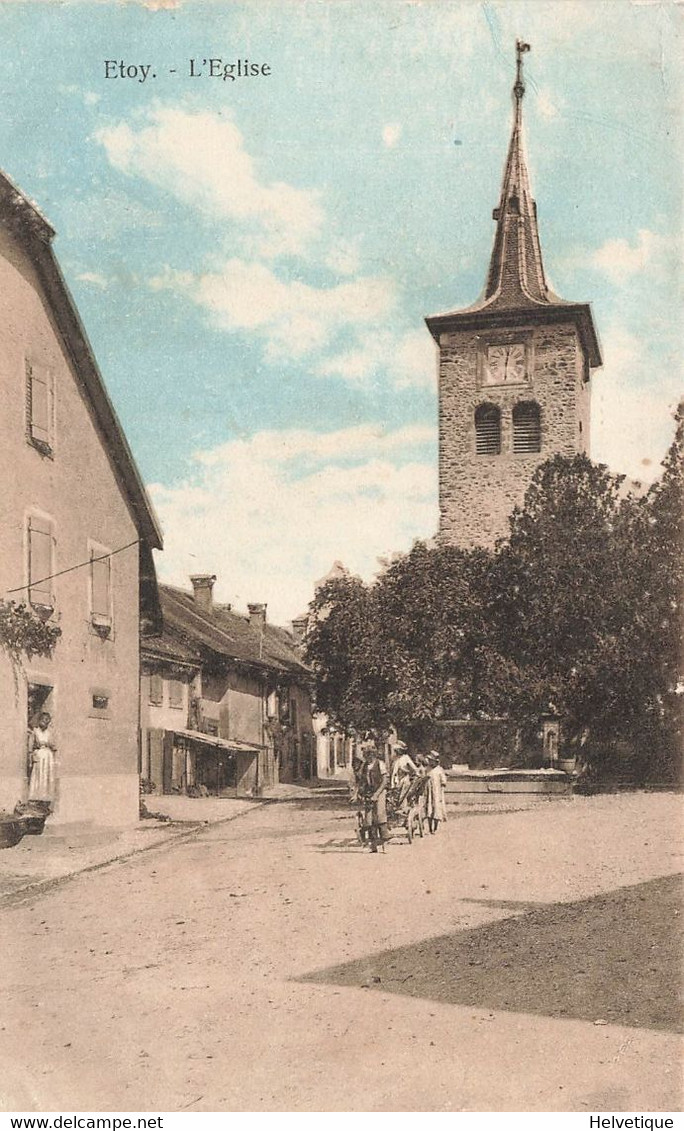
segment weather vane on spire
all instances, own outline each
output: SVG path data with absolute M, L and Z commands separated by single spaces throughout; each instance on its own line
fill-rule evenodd
M 513 89 L 516 99 L 520 102 L 525 92 L 525 88 L 523 80 L 523 62 L 522 58 L 523 54 L 531 50 L 531 45 L 520 40 L 516 40 L 516 81 Z

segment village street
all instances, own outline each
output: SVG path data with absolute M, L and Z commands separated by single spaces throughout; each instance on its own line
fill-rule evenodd
M 677 1110 L 681 1105 L 676 1003 L 679 961 L 680 799 L 667 793 L 542 800 L 526 811 L 454 814 L 436 836 L 373 856 L 355 846 L 353 818 L 339 797 L 261 806 L 189 839 L 85 875 L 38 897 L 0 909 L 0 945 L 3 961 L 0 1049 L 2 1108 L 22 1111 L 411 1110 Z

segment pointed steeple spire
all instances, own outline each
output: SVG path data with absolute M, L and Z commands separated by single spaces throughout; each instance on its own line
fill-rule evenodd
M 548 288 L 544 272 L 537 223 L 536 207 L 531 192 L 522 139 L 522 101 L 524 96 L 523 55 L 531 49 L 528 43 L 516 41 L 516 77 L 513 89 L 514 105 L 513 129 L 505 166 L 500 201 L 493 214 L 497 225 L 491 260 L 484 293 L 470 306 L 428 317 L 425 322 L 441 350 L 447 346 L 444 336 L 468 330 L 487 334 L 493 330 L 506 332 L 561 323 L 575 323 L 582 347 L 586 373 L 602 364 L 600 348 L 589 303 L 565 302 Z
M 488 304 L 512 308 L 547 303 L 555 298 L 548 291 L 544 274 L 537 222 L 536 205 L 532 197 L 524 151 L 522 131 L 522 103 L 525 92 L 523 73 L 523 55 L 530 50 L 530 45 L 518 40 L 516 44 L 516 80 L 513 88 L 514 104 L 514 123 L 504 173 L 500 203 L 493 213 L 497 227 L 484 298 Z

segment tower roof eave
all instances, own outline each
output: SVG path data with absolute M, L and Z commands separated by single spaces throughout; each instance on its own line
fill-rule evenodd
M 538 325 L 571 322 L 576 326 L 590 369 L 600 368 L 603 364 L 601 350 L 590 303 L 556 302 L 550 303 L 537 303 L 515 308 L 492 307 L 485 303 L 461 310 L 426 317 L 425 322 L 432 336 L 439 346 L 441 334 L 470 330 L 511 329 L 528 324 Z

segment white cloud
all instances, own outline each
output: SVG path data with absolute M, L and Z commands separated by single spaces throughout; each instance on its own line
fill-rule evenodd
M 215 323 L 223 329 L 257 330 L 265 337 L 267 357 L 272 360 L 284 357 L 301 357 L 327 348 L 341 331 L 370 325 L 389 316 L 395 308 L 396 298 L 392 281 L 379 277 L 363 277 L 328 288 L 317 288 L 297 280 L 281 280 L 267 265 L 231 258 L 220 271 L 195 276 L 188 272 L 168 271 L 150 280 L 151 288 L 181 291 L 210 313 Z
M 646 229 L 638 231 L 636 243 L 632 246 L 625 237 L 609 240 L 589 256 L 589 263 L 594 269 L 606 275 L 611 282 L 618 286 L 624 285 L 636 274 L 659 269 L 662 265 L 667 249 L 667 242 L 664 237 Z
M 76 276 L 79 281 L 85 282 L 98 287 L 104 290 L 108 285 L 108 280 L 100 273 L 86 271 L 81 273 Z
M 320 236 L 324 225 L 324 213 L 317 192 L 281 182 L 264 183 L 260 180 L 252 158 L 245 148 L 242 135 L 227 109 L 220 115 L 208 112 L 192 112 L 172 106 L 157 105 L 148 111 L 140 125 L 131 125 L 125 122 L 101 128 L 94 136 L 104 148 L 111 164 L 125 174 L 141 177 L 212 217 L 229 219 L 245 226 L 245 237 L 250 231 L 259 254 L 265 257 L 305 254 L 312 242 Z
M 334 273 L 340 275 L 353 275 L 360 269 L 360 259 L 358 243 L 354 241 L 338 239 L 325 256 L 325 264 Z
M 645 483 L 651 483 L 660 474 L 660 466 L 674 435 L 673 412 L 682 393 L 681 372 L 673 365 L 672 377 L 654 386 L 650 380 L 654 367 L 643 342 L 620 326 L 612 326 L 604 336 L 603 351 L 606 361 L 605 368 L 593 378 L 591 436 L 591 455 L 594 460 L 607 464 L 613 471 Z
M 380 372 L 390 374 L 396 386 L 428 383 L 434 368 L 425 333 L 393 334 L 387 329 L 372 335 L 371 326 L 385 325 L 398 313 L 400 295 L 392 277 L 360 274 L 359 239 L 342 238 L 325 215 L 319 193 L 280 182 L 262 183 L 233 117 L 156 105 L 139 120 L 104 127 L 95 134 L 113 166 L 125 174 L 143 178 L 212 217 L 232 220 L 231 242 L 246 252 L 223 261 L 218 257 L 206 271 L 178 271 L 169 266 L 149 281 L 152 288 L 169 290 L 188 298 L 205 310 L 218 329 L 254 331 L 261 337 L 267 361 L 321 357 L 313 368 L 320 373 L 359 383 Z M 272 259 L 284 254 L 306 259 L 311 267 L 322 266 L 340 280 L 329 286 L 307 282 L 292 264 L 272 265 Z M 387 144 L 394 144 L 402 127 L 390 124 L 384 133 Z
M 176 487 L 154 486 L 150 490 L 165 531 L 165 550 L 158 560 L 161 579 L 187 586 L 190 573 L 206 569 L 217 574 L 217 597 L 244 609 L 248 601 L 267 601 L 271 620 L 284 623 L 303 610 L 311 599 L 314 580 L 326 574 L 334 559 L 342 559 L 350 569 L 369 580 L 377 570 L 377 558 L 409 548 L 415 537 L 432 537 L 436 528 L 436 460 L 432 427 L 416 425 L 389 432 L 371 424 L 324 433 L 302 430 L 266 431 L 196 454 L 193 479 Z
M 394 148 L 396 145 L 402 133 L 402 126 L 398 123 L 390 123 L 385 126 L 382 132 L 383 143 L 388 148 Z
M 427 330 L 423 329 L 397 335 L 379 330 L 361 333 L 357 346 L 324 359 L 316 368 L 324 376 L 339 376 L 352 383 L 365 381 L 371 373 L 386 372 L 395 387 L 431 387 L 435 382 L 437 369 L 435 346 Z

